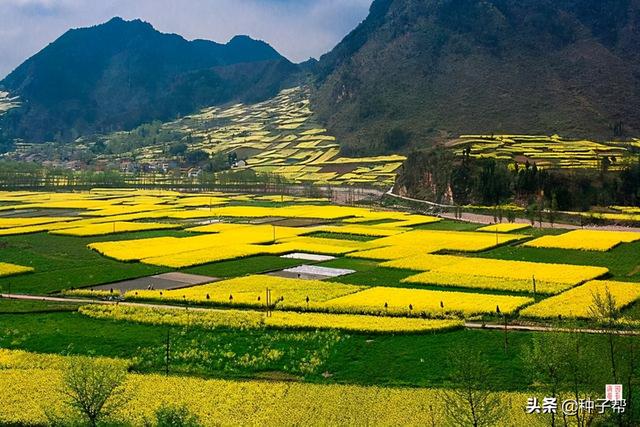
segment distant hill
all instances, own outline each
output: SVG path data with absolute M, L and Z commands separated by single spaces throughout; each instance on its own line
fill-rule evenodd
M 321 119 L 342 143 L 344 152 L 358 154 L 374 151 L 393 151 L 411 146 L 420 146 L 462 134 L 493 133 L 559 134 L 568 137 L 613 138 L 640 134 L 640 0 L 375 0 L 366 19 L 314 67 L 319 79 L 312 101 Z
M 22 137 L 30 141 L 71 140 L 82 134 L 132 128 L 142 123 L 157 119 L 164 120 L 192 112 L 203 106 L 239 101 L 253 102 L 269 98 L 286 86 L 298 69 L 266 43 L 238 35 L 225 45 L 203 40 L 188 41 L 177 35 L 160 33 L 149 24 L 139 20 L 131 21 L 115 18 L 106 23 L 89 28 L 71 30 L 26 61 L 0 82 L 0 87 L 14 96 L 19 96 L 23 106 L 4 115 L 2 127 L 14 136 Z

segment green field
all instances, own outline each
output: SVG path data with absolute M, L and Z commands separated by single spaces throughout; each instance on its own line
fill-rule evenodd
M 5 292 L 32 294 L 45 294 L 76 287 L 83 287 L 158 274 L 169 271 L 165 268 L 136 263 L 122 263 L 104 257 L 86 248 L 87 244 L 100 241 L 125 240 L 135 238 L 144 238 L 164 236 L 183 236 L 188 234 L 180 231 L 159 231 L 157 232 L 125 233 L 108 236 L 83 238 L 53 235 L 42 233 L 0 237 L 0 257 L 3 261 L 32 267 L 36 270 L 34 273 L 6 278 L 0 278 L 0 288 Z
M 551 249 L 547 248 L 537 248 L 517 246 L 505 246 L 479 254 L 480 257 L 510 260 L 523 260 L 536 262 L 599 266 L 609 268 L 612 280 L 640 282 L 640 242 L 623 244 L 607 252 Z
M 522 378 L 526 367 L 523 358 L 525 348 L 531 345 L 534 333 L 512 332 L 508 333 L 509 349 L 504 352 L 504 334 L 500 331 L 467 330 L 437 334 L 405 335 L 374 335 L 332 332 L 273 331 L 267 334 L 259 331 L 220 329 L 213 334 L 196 329 L 184 330 L 172 328 L 169 333 L 176 352 L 175 361 L 171 368 L 172 372 L 221 378 L 260 377 L 279 371 L 311 382 L 351 383 L 368 385 L 437 387 L 450 385 L 447 360 L 455 349 L 465 347 L 481 351 L 497 374 L 491 387 L 497 390 L 525 390 L 531 388 L 531 382 Z M 163 372 L 162 354 L 166 340 L 167 328 L 130 323 L 92 319 L 71 311 L 72 307 L 66 304 L 59 307 L 50 303 L 25 303 L 16 301 L 0 300 L 0 347 L 46 353 L 58 353 L 133 358 L 137 359 L 137 368 L 145 372 Z M 232 362 L 220 363 L 216 362 L 223 352 L 231 352 L 237 356 L 249 355 L 255 362 L 244 366 Z M 311 373 L 301 372 L 300 366 L 310 353 L 317 355 L 322 363 Z M 263 356 L 273 350 L 283 352 L 282 359 L 269 360 Z M 604 344 L 603 337 L 592 336 L 587 339 L 596 348 Z M 331 378 L 323 378 L 325 372 L 330 372 Z

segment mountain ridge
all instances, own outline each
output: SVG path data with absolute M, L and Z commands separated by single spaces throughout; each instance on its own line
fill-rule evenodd
M 613 138 L 640 134 L 640 110 L 634 107 L 640 100 L 640 1 L 636 0 L 374 0 L 368 17 L 330 52 L 322 56 L 316 68 L 318 77 L 313 100 L 321 120 L 343 143 L 343 150 L 353 154 L 393 151 L 400 145 L 405 149 L 432 144 L 460 134 L 523 133 L 559 134 L 569 137 Z M 625 129 L 623 134 L 614 135 L 613 129 Z
M 229 102 L 262 100 L 276 94 L 297 71 L 297 67 L 266 43 L 242 35 L 234 37 L 225 44 L 199 39 L 189 41 L 178 35 L 159 32 L 150 24 L 141 20 L 126 21 L 117 17 L 104 23 L 91 27 L 70 30 L 19 66 L 0 82 L 0 86 L 23 101 L 23 108 L 5 116 L 5 126 L 17 136 L 38 142 L 49 140 L 71 140 L 82 134 L 132 128 L 146 121 L 170 119 L 194 111 L 203 106 Z M 240 78 L 224 70 L 228 67 L 237 68 L 240 64 L 252 64 L 253 72 L 247 72 Z M 197 76 L 196 81 L 189 81 L 188 76 Z

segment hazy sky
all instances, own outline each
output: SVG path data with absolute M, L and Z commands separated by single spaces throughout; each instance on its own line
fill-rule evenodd
M 115 15 L 128 19 L 140 18 L 151 23 L 155 28 L 163 32 L 177 33 L 188 39 L 200 38 L 223 42 L 228 41 L 233 35 L 244 34 L 267 41 L 285 56 L 295 62 L 318 56 L 329 50 L 360 22 L 365 18 L 372 0 L 0 0 L 0 79 L 29 57 L 63 34 L 67 29 L 93 25 L 106 21 Z

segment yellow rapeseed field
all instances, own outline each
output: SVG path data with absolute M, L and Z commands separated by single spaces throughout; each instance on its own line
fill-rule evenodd
M 10 276 L 13 275 L 31 272 L 35 269 L 28 267 L 12 264 L 0 262 L 0 277 Z
M 384 228 L 368 226 L 348 225 L 342 226 L 323 226 L 315 227 L 309 231 L 314 232 L 323 232 L 338 233 L 359 235 L 368 236 L 380 236 L 380 237 L 396 235 L 404 232 L 405 230 L 394 228 Z
M 528 224 L 510 223 L 501 223 L 497 224 L 494 224 L 477 229 L 476 231 L 487 232 L 491 232 L 508 233 L 512 232 L 526 229 L 532 227 Z
M 296 279 L 265 275 L 251 275 L 184 289 L 164 291 L 149 290 L 129 292 L 125 295 L 127 299 L 140 299 L 164 301 L 184 301 L 198 303 L 210 303 L 246 306 L 265 307 L 266 303 L 266 290 L 269 289 L 271 293 L 271 301 L 279 308 L 307 308 L 307 296 L 309 300 L 309 307 L 315 307 L 328 300 L 365 289 L 366 287 L 338 283 L 334 283 L 315 280 Z
M 385 260 L 393 260 L 446 250 L 469 252 L 476 252 L 486 250 L 502 244 L 517 241 L 526 237 L 522 235 L 502 234 L 496 235 L 480 232 L 467 232 L 424 230 L 415 230 L 377 239 L 367 243 L 380 247 L 379 248 L 367 249 L 348 255 L 352 257 Z
M 430 315 L 438 315 L 450 313 L 460 313 L 466 316 L 487 313 L 496 313 L 498 306 L 502 313 L 511 313 L 523 306 L 532 302 L 532 298 L 509 296 L 480 294 L 461 292 L 451 292 L 382 287 L 374 287 L 363 291 L 336 298 L 326 302 L 324 306 L 334 311 L 378 314 L 383 313 L 408 315 L 413 314 L 426 313 Z
M 244 310 L 198 310 L 182 308 L 171 309 L 139 306 L 113 305 L 98 305 L 94 304 L 80 307 L 78 312 L 89 317 L 100 319 L 108 319 L 156 325 L 189 326 L 196 326 L 207 329 L 214 329 L 220 327 L 225 327 L 241 329 L 262 327 L 264 323 L 264 313 L 256 311 Z
M 93 318 L 118 320 L 157 325 L 194 326 L 209 329 L 223 327 L 243 329 L 248 328 L 270 327 L 292 329 L 332 329 L 359 332 L 378 333 L 403 333 L 448 330 L 463 327 L 462 320 L 439 320 L 358 315 L 307 312 L 275 311 L 268 317 L 264 312 L 249 310 L 229 310 L 176 308 L 174 309 L 119 305 L 89 305 L 79 308 L 80 313 Z
M 367 249 L 347 254 L 347 257 L 360 258 L 379 260 L 392 260 L 404 258 L 426 253 L 439 251 L 439 249 L 435 247 L 415 246 L 402 246 L 399 245 L 395 246 L 389 246 L 371 249 Z
M 88 247 L 106 256 L 123 261 L 132 261 L 141 260 L 153 264 L 179 267 L 229 258 L 223 255 L 222 248 L 230 252 L 232 257 L 249 255 L 256 253 L 269 253 L 269 248 L 263 251 L 255 250 L 250 251 L 245 247 L 252 244 L 274 243 L 274 238 L 288 237 L 303 232 L 302 229 L 283 227 L 274 227 L 270 225 L 258 225 L 244 227 L 239 225 L 215 234 L 207 234 L 181 238 L 167 237 L 121 241 L 93 243 Z M 164 261 L 186 252 L 192 252 L 193 262 L 176 261 L 170 265 Z M 211 253 L 211 259 L 201 260 L 203 254 Z
M 640 233 L 636 232 L 606 231 L 584 230 L 577 230 L 555 236 L 544 236 L 524 244 L 526 246 L 540 248 L 552 248 L 599 251 L 607 251 L 622 243 L 627 243 L 640 241 Z
M 391 333 L 430 332 L 449 330 L 463 327 L 464 323 L 460 320 L 450 320 L 407 318 L 364 315 L 316 313 L 301 313 L 286 311 L 273 312 L 272 317 L 267 317 L 265 321 L 266 325 L 276 327 L 318 329 L 334 329 L 359 332 L 376 333 L 393 332 Z
M 557 293 L 579 284 L 599 277 L 609 273 L 607 268 L 597 267 L 501 260 L 480 258 L 436 255 L 424 255 L 386 262 L 381 266 L 427 271 L 407 278 L 402 281 L 409 283 L 420 283 L 447 286 L 453 286 L 523 292 L 534 292 L 533 286 L 535 281 L 536 292 L 550 294 Z
M 623 308 L 631 304 L 640 299 L 640 284 L 628 282 L 606 281 L 592 281 L 558 295 L 547 299 L 522 310 L 521 314 L 525 316 L 543 318 L 555 318 L 559 316 L 570 318 L 587 318 L 592 317 L 592 310 L 595 295 L 605 296 L 607 288 L 615 299 L 617 308 Z
M 10 350 L 0 348 L 0 373 L 7 369 L 22 369 L 26 370 L 37 369 L 63 369 L 70 359 L 85 359 L 88 357 L 80 356 L 75 356 L 71 357 L 57 354 L 48 354 L 34 353 L 21 350 Z M 131 360 L 119 358 L 91 357 L 91 359 L 100 362 L 108 363 L 115 368 L 128 369 L 132 364 Z
M 154 419 L 154 411 L 169 404 L 187 407 L 205 426 L 226 425 L 250 425 L 283 426 L 318 425 L 320 419 L 324 425 L 442 425 L 446 423 L 439 397 L 439 389 L 385 387 L 331 384 L 324 385 L 299 382 L 211 380 L 178 376 L 128 374 L 125 385 L 129 398 L 114 415 L 123 425 L 144 425 Z M 0 369 L 0 423 L 34 425 L 47 424 L 48 420 L 45 410 L 59 417 L 69 414 L 63 403 L 61 370 L 53 368 L 14 368 Z M 526 414 L 522 409 L 529 395 L 525 393 L 504 392 L 499 393 L 508 409 L 505 418 L 498 424 L 507 427 L 526 425 L 533 427 L 545 425 L 546 419 Z
M 527 237 L 522 235 L 500 234 L 496 236 L 487 233 L 433 230 L 414 230 L 406 233 L 383 238 L 376 241 L 379 245 L 419 246 L 423 245 L 429 247 L 438 247 L 442 249 L 473 252 L 489 249 L 497 245 L 517 241 Z

